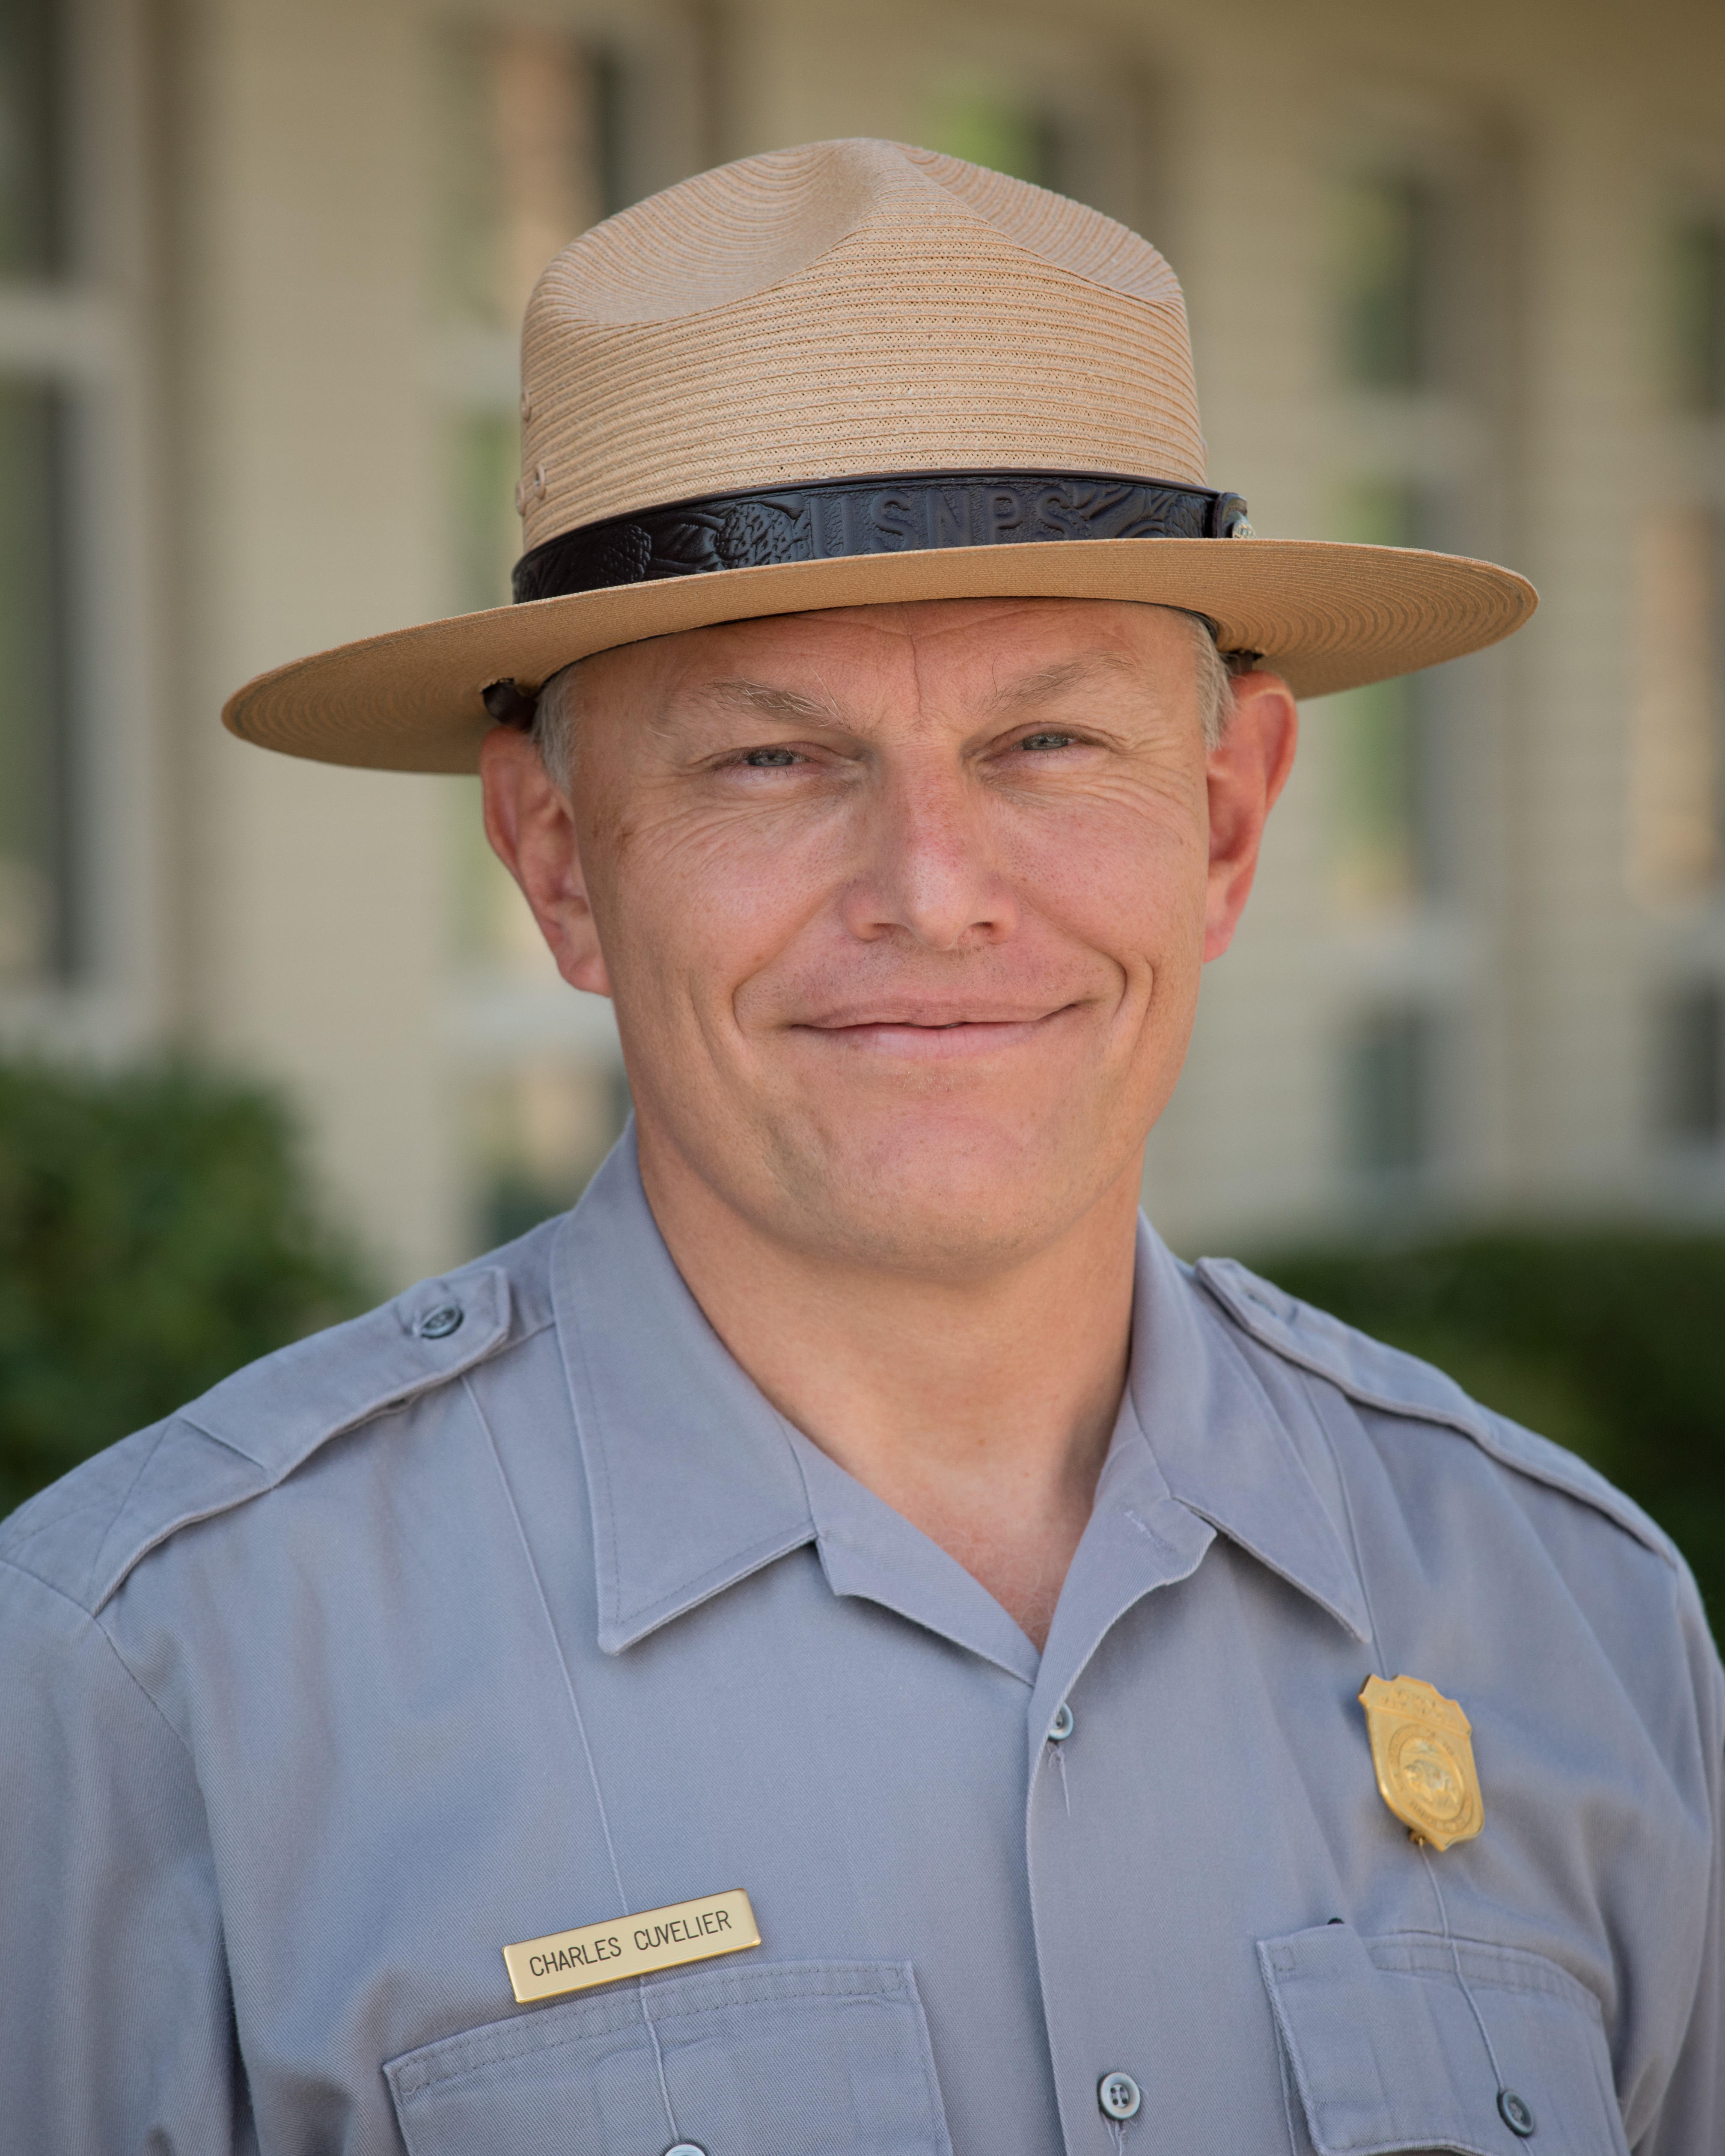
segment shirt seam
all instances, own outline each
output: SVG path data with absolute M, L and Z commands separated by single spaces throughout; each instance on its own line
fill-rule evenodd
M 171 1417 L 155 1426 L 151 1441 L 145 1450 L 122 1493 L 112 1502 L 108 1522 L 89 1568 L 91 1576 L 98 1572 L 100 1555 L 150 1463 L 157 1453 L 174 1419 Z M 104 1502 L 93 1497 L 66 1512 L 57 1513 L 12 1537 L 13 1548 L 19 1549 L 78 1516 L 109 1509 Z M 0 1562 L 16 1563 L 8 1553 L 0 1558 Z
M 0 1556 L 0 1565 L 25 1578 L 77 1612 L 84 1625 L 101 1640 L 131 1687 L 137 1692 L 173 1738 L 196 1778 L 195 1758 L 184 1736 L 127 1661 L 95 1612 L 90 1610 L 60 1587 L 8 1556 Z
M 1654 1522 L 1652 1536 L 1615 1508 L 1609 1499 L 1625 1495 L 1608 1484 L 1604 1492 L 1533 1460 L 1523 1458 L 1496 1432 L 1498 1424 L 1518 1425 L 1463 1394 L 1453 1407 L 1396 1397 L 1325 1358 L 1318 1350 L 1288 1337 L 1292 1325 L 1268 1312 L 1277 1330 L 1245 1314 L 1209 1276 L 1199 1272 L 1198 1282 L 1236 1329 L 1265 1349 L 1309 1376 L 1327 1383 L 1353 1404 L 1395 1419 L 1449 1431 L 1469 1440 L 1496 1467 L 1511 1471 L 1588 1507 L 1675 1570 L 1676 1563 L 1668 1539 Z M 1373 1348 L 1387 1345 L 1363 1335 Z

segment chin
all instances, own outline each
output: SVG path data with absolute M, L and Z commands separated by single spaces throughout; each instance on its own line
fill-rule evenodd
M 1083 1214 L 1115 1176 L 1107 1165 L 1114 1150 L 1095 1132 L 1088 1143 L 1076 1142 L 1070 1123 L 1053 1132 L 1005 1122 L 911 1115 L 874 1130 L 820 1133 L 821 1143 L 797 1145 L 785 1185 L 826 1257 L 850 1255 L 860 1264 L 950 1277 L 994 1269 L 1045 1247 Z

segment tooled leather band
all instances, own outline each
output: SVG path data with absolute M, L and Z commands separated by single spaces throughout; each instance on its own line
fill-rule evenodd
M 1246 504 L 1238 494 L 1124 475 L 1031 471 L 954 471 L 877 475 L 706 497 L 649 509 L 578 528 L 543 542 L 520 558 L 513 572 L 514 598 L 523 602 L 737 567 L 981 545 L 1120 538 L 1250 536 Z

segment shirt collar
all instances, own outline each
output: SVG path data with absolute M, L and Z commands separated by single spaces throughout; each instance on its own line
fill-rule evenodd
M 1348 1543 L 1229 1321 L 1142 1218 L 1137 1250 L 1132 1346 L 1127 1400 L 1137 1432 L 1153 1455 L 1172 1498 L 1317 1602 L 1363 1641 L 1371 1636 L 1363 1592 Z M 1123 1408 L 1114 1452 L 1130 1456 L 1132 1438 Z
M 676 1270 L 644 1200 L 632 1124 L 562 1227 L 554 1249 L 552 1296 L 592 1498 L 600 1648 L 613 1654 L 815 1537 L 806 1490 L 784 1423 L 719 1341 Z
M 553 1246 L 553 1300 L 592 1502 L 600 1648 L 614 1654 L 793 1550 L 816 1542 L 834 1592 L 862 1594 L 915 1617 L 1028 1680 L 1036 1672 L 1034 1650 L 970 1576 L 788 1426 L 723 1348 L 678 1273 L 645 1203 L 632 1127 L 598 1173 Z M 1124 1535 L 1160 1549 L 1159 1578 L 1189 1573 L 1217 1529 L 1365 1637 L 1367 1630 L 1358 1578 L 1308 1473 L 1224 1321 L 1146 1223 L 1140 1223 L 1129 1384 L 1101 1480 L 1086 1547 Z M 1081 1594 L 1063 1602 L 1054 1638 L 1106 1627 L 1112 1615 Z

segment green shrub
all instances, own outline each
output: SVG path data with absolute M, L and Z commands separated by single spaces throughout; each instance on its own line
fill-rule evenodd
M 247 1361 L 363 1306 L 371 1297 L 358 1264 L 316 1217 L 285 1113 L 268 1092 L 177 1065 L 103 1075 L 41 1064 L 0 1065 L 0 1514 L 95 1450 L 170 1411 Z
M 1465 1235 L 1409 1249 L 1314 1249 L 1264 1255 L 1259 1268 L 1288 1290 L 1367 1332 L 1437 1363 L 1482 1402 L 1582 1454 L 1643 1506 L 1673 1536 L 1694 1568 L 1717 1629 L 1725 1629 L 1725 1237 L 1600 1227 L 1583 1231 L 1507 1231 Z

